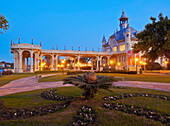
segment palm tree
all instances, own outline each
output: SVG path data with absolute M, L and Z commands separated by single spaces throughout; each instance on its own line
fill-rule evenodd
M 108 76 L 97 76 L 93 73 L 87 73 L 83 75 L 73 76 L 71 76 L 67 78 L 64 79 L 63 82 L 64 80 L 63 84 L 72 84 L 79 87 L 79 88 L 84 90 L 83 94 L 85 97 L 85 99 L 92 98 L 94 97 L 98 90 L 99 89 L 103 89 L 108 90 L 112 85 L 112 83 L 110 83 L 115 81 L 114 77 Z
M 9 25 L 7 20 L 1 13 L 0 18 L 0 29 L 5 31 L 5 33 L 7 29 L 8 31 Z M 2 30 L 1 33 L 2 34 L 3 34 Z

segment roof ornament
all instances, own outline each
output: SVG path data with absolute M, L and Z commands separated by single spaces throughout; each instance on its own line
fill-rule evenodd
M 32 46 L 33 44 L 33 37 L 32 39 Z
M 18 44 L 20 44 L 20 36 L 18 39 Z
M 125 11 L 123 6 L 123 10 L 122 14 L 125 14 Z
M 40 46 L 42 46 L 42 41 L 40 41 Z

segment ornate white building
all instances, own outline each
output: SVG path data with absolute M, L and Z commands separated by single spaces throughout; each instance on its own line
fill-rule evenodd
M 103 36 L 102 43 L 102 48 L 103 52 L 113 52 L 113 53 L 117 52 L 119 53 L 115 58 L 114 63 L 119 62 L 121 63 L 121 66 L 128 70 L 129 68 L 129 66 L 134 67 L 135 64 L 135 67 L 138 63 L 138 66 L 140 61 L 141 61 L 141 54 L 133 54 L 132 47 L 134 44 L 138 42 L 138 40 L 135 36 L 135 35 L 140 32 L 134 29 L 134 28 L 129 26 L 128 19 L 129 19 L 126 15 L 124 9 L 123 10 L 121 17 L 119 18 L 120 24 L 120 30 L 115 32 L 114 33 L 114 34 L 109 37 L 108 42 L 106 41 L 105 36 Z M 138 58 L 139 60 L 138 62 L 135 62 L 135 58 Z

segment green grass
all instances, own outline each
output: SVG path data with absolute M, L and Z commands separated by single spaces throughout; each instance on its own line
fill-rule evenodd
M 0 86 L 2 86 L 14 80 L 22 78 L 36 75 L 37 74 L 31 73 L 15 73 L 17 74 L 6 75 L 2 75 L 4 76 L 0 77 Z
M 124 77 L 126 81 L 138 81 L 153 82 L 159 82 L 166 83 L 170 83 L 170 76 L 166 75 L 152 75 L 148 74 L 150 75 L 144 74 L 135 75 L 133 74 L 123 74 L 107 73 L 96 73 L 96 75 L 100 75 L 111 76 L 120 77 Z M 70 75 L 56 75 L 54 76 L 50 76 L 39 79 L 39 82 L 49 82 L 62 81 L 65 77 L 72 76 Z
M 145 126 L 143 125 L 152 126 L 161 126 L 160 122 L 158 122 L 134 115 L 127 114 L 119 111 L 113 110 L 109 110 L 102 107 L 103 102 L 104 102 L 101 98 L 105 97 L 106 96 L 115 95 L 125 93 L 141 93 L 158 94 L 163 95 L 170 96 L 169 92 L 160 91 L 147 89 L 135 88 L 119 89 L 111 88 L 112 92 L 109 92 L 105 90 L 99 90 L 98 94 L 94 99 L 88 100 L 79 100 L 73 101 L 71 105 L 67 108 L 61 111 L 59 111 L 55 113 L 42 116 L 37 116 L 26 119 L 22 119 L 7 121 L 2 121 L 1 120 L 0 125 L 10 126 L 9 125 L 20 125 L 29 126 L 29 125 L 38 126 L 49 125 L 54 126 L 52 125 L 62 126 L 66 125 L 70 126 L 73 121 L 73 116 L 76 115 L 76 111 L 78 110 L 80 106 L 85 105 L 91 106 L 92 107 L 96 109 L 97 113 L 97 121 L 99 126 L 118 126 L 125 125 L 129 126 L 133 125 L 138 126 Z M 4 106 L 11 108 L 21 108 L 37 106 L 42 106 L 56 103 L 56 101 L 45 100 L 40 97 L 40 93 L 45 90 L 38 90 L 20 93 L 4 96 L 0 97 L 0 103 L 3 103 Z M 170 102 L 165 100 L 153 98 L 137 97 L 133 98 L 129 98 L 117 101 L 117 102 L 121 102 L 132 105 L 142 107 L 144 107 L 162 112 L 170 113 L 169 106 L 170 106 Z M 59 87 L 61 88 L 56 88 L 56 93 L 61 95 L 68 96 L 81 96 L 82 90 L 76 87 Z

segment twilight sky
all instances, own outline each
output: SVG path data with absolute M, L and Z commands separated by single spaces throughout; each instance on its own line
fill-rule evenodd
M 0 0 L 0 14 L 2 14 L 6 17 L 10 24 L 10 29 L 3 35 L 0 34 L 0 61 L 4 61 L 13 62 L 13 56 L 10 52 L 10 39 L 13 39 L 17 44 L 19 36 L 21 39 L 21 43 L 31 43 L 31 38 L 34 38 L 34 44 L 39 44 L 40 41 L 42 41 L 42 49 L 51 49 L 53 44 L 54 46 L 58 45 L 59 49 L 64 49 L 65 45 L 67 49 L 71 49 L 72 45 L 77 51 L 80 45 L 81 50 L 85 50 L 85 45 L 90 51 L 93 46 L 95 50 L 101 47 L 101 40 L 104 34 L 107 40 L 109 36 L 113 34 L 116 29 L 119 29 L 119 20 L 124 6 L 126 14 L 129 18 L 129 25 L 139 31 L 143 30 L 145 25 L 150 22 L 150 16 L 157 17 L 161 11 L 165 17 L 166 14 L 170 19 L 170 0 Z

